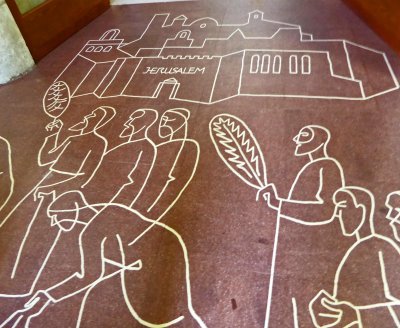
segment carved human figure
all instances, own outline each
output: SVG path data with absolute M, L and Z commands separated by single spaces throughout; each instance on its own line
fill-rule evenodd
M 150 130 L 158 118 L 158 113 L 153 109 L 138 109 L 133 112 L 124 124 L 119 136 L 121 143 L 115 147 L 107 151 L 102 158 L 100 163 L 92 177 L 81 190 L 70 190 L 62 194 L 64 202 L 74 204 L 83 201 L 88 204 L 97 204 L 97 212 L 115 199 L 119 203 L 128 206 L 136 199 L 145 185 L 154 164 L 156 153 L 156 147 L 148 135 Z M 66 221 L 60 222 L 54 221 L 48 209 L 47 213 L 48 219 L 48 227 L 57 233 L 55 240 L 51 248 L 47 249 L 46 259 L 36 270 L 37 274 L 35 282 L 31 287 L 31 291 L 43 281 L 49 282 L 57 280 L 57 268 L 65 262 L 64 257 L 65 249 L 73 250 L 77 253 L 79 233 L 83 228 L 79 218 L 72 222 Z M 70 264 L 64 271 L 64 275 L 72 274 L 77 270 L 72 260 Z M 121 190 L 125 190 L 124 197 L 118 197 Z
M 159 137 L 162 141 L 156 147 L 156 157 L 153 168 L 141 192 L 131 204 L 125 200 L 130 199 L 130 185 L 124 186 L 113 200 L 113 203 L 124 204 L 132 208 L 147 218 L 159 222 L 164 216 L 175 204 L 190 183 L 196 171 L 199 158 L 199 145 L 195 140 L 188 138 L 188 119 L 191 113 L 185 108 L 174 108 L 166 111 L 161 117 L 158 128 Z M 148 284 L 157 287 L 161 277 L 156 278 L 157 272 L 149 274 L 142 271 L 143 275 L 140 279 L 137 273 L 127 273 L 125 281 L 132 281 L 126 284 L 125 301 L 121 300 L 117 294 L 111 301 L 115 304 L 125 302 L 127 298 L 132 300 L 134 310 L 146 311 L 146 297 L 135 288 L 130 288 L 141 279 L 146 279 Z M 150 226 L 144 230 L 145 226 L 138 226 L 136 230 L 131 229 L 130 239 L 142 240 L 142 243 L 132 242 L 136 246 L 130 251 L 135 252 L 139 246 L 149 250 L 153 244 L 147 239 L 141 239 L 141 234 L 146 234 L 147 238 L 156 238 L 155 231 Z M 92 313 L 98 309 L 99 300 L 109 297 L 103 285 L 109 282 L 104 282 L 102 287 L 92 289 L 87 295 L 87 300 L 84 313 Z M 112 215 L 113 209 L 106 207 L 98 216 L 99 221 L 108 216 Z M 92 323 L 93 319 L 89 315 L 86 319 L 83 315 L 82 322 Z M 197 324 L 191 324 L 185 319 L 184 323 L 185 327 L 197 326 Z M 181 299 L 175 290 L 169 296 Z M 162 278 L 167 285 L 171 283 L 166 281 L 168 272 Z M 165 259 L 172 255 L 173 251 L 169 249 L 169 255 L 165 255 Z M 170 306 L 174 307 L 178 303 L 170 301 Z M 159 250 L 163 252 L 168 251 L 169 247 Z M 148 290 L 148 295 L 157 292 Z M 164 266 L 169 268 L 172 262 Z M 119 283 L 114 281 L 113 286 Z M 161 252 L 157 257 L 162 257 Z M 157 244 L 157 238 L 153 242 Z M 184 272 L 176 268 L 180 273 Z M 159 308 L 165 308 L 161 304 Z
M 156 220 L 161 219 L 176 202 L 191 181 L 197 168 L 200 151 L 199 145 L 195 140 L 188 138 L 188 120 L 190 116 L 190 112 L 184 108 L 174 108 L 166 111 L 161 117 L 158 129 L 159 136 L 163 141 L 157 145 L 157 156 L 152 173 L 149 177 L 145 186 L 139 196 L 130 206 L 146 216 Z M 118 199 L 124 195 L 126 191 L 123 189 L 115 200 L 119 203 Z
M 322 268 L 314 264 L 323 261 L 324 252 L 329 250 L 332 246 L 325 236 L 337 235 L 339 227 L 332 223 L 334 207 L 332 200 L 333 193 L 345 185 L 343 170 L 339 162 L 335 159 L 329 156 L 327 150 L 331 137 L 329 130 L 321 126 L 309 125 L 302 128 L 293 140 L 296 145 L 295 156 L 307 157 L 308 161 L 298 173 L 291 187 L 287 197 L 279 196 L 275 184 L 270 183 L 258 192 L 257 199 L 263 198 L 270 208 L 277 211 L 277 230 L 273 252 L 272 271 L 276 273 L 270 279 L 268 302 L 265 327 L 272 326 L 278 323 L 289 326 L 294 324 L 300 327 L 307 327 L 311 325 L 309 317 L 305 315 L 308 303 L 315 293 L 311 285 L 306 290 L 303 285 L 303 281 L 313 281 L 317 289 L 327 276 L 333 275 L 337 264 L 333 263 L 331 267 Z M 300 271 L 298 262 L 302 262 Z
M 131 206 L 143 204 L 142 211 L 146 212 L 150 205 L 149 215 L 160 215 L 154 220 L 145 216 L 123 204 L 119 199 L 126 200 L 122 195 L 127 195 L 131 184 L 124 185 L 111 202 L 91 204 L 89 205 L 84 194 L 80 191 L 70 191 L 60 196 L 47 210 L 52 224 L 64 232 L 69 232 L 77 226 L 84 227 L 76 244 L 79 245 L 81 261 L 80 271 L 66 277 L 56 271 L 40 280 L 40 286 L 56 277 L 58 282 L 46 290 L 53 290 L 56 296 L 52 296 L 55 303 L 86 290 L 85 301 L 89 298 L 92 291 L 103 279 L 104 261 L 121 270 L 121 258 L 126 259 L 131 254 L 133 260 L 142 252 L 149 252 L 151 241 L 144 242 L 159 232 L 161 224 L 157 222 L 174 204 L 190 182 L 198 164 L 198 144 L 193 140 L 187 140 L 187 120 L 190 113 L 184 109 L 173 109 L 164 113 L 159 125 L 159 136 L 168 140 L 159 145 L 163 151 L 157 153 L 155 168 L 147 180 L 156 188 L 155 192 L 146 184 L 138 199 Z M 173 267 L 164 262 L 163 267 L 178 271 L 170 274 L 185 280 L 185 289 L 180 284 L 174 292 L 169 294 L 171 307 L 178 306 L 185 300 L 185 308 L 178 311 L 183 315 L 176 317 L 174 311 L 168 310 L 169 315 L 163 320 L 172 324 L 183 320 L 186 326 L 205 326 L 192 308 L 189 290 L 187 252 L 179 236 L 180 245 L 180 253 L 183 249 L 184 263 L 174 261 Z M 147 313 L 143 305 L 146 301 L 132 284 L 154 278 L 154 295 L 161 292 L 156 283 L 162 277 L 156 277 L 159 270 L 149 270 L 153 265 L 149 265 L 138 273 L 116 272 L 124 276 L 123 283 L 124 299 L 134 318 L 146 326 L 153 320 L 161 320 L 154 317 L 154 311 Z M 122 244 L 116 244 L 115 240 L 122 240 L 124 248 L 123 256 L 116 260 L 104 260 L 104 242 L 109 246 L 107 254 L 118 254 Z M 161 258 L 168 260 L 170 256 L 177 256 L 170 253 L 163 257 L 160 252 L 150 252 L 151 261 L 160 262 Z M 145 312 L 142 318 L 138 313 L 138 309 Z M 184 153 L 186 147 L 190 150 L 190 154 Z M 42 305 L 47 306 L 50 296 Z M 86 305 L 82 304 L 81 316 Z M 137 264 L 134 269 L 126 269 L 130 271 L 136 271 Z M 65 209 L 65 204 L 70 204 L 69 208 Z M 100 166 L 96 175 L 102 170 Z M 149 295 L 149 290 L 143 295 Z M 181 292 L 186 289 L 184 296 Z M 145 263 L 150 263 L 148 258 Z M 132 281 L 129 285 L 126 281 Z M 171 231 L 166 225 L 167 230 Z
M 347 250 L 339 265 L 333 283 L 332 291 L 321 290 L 310 303 L 309 310 L 315 327 L 377 327 L 384 323 L 392 322 L 391 327 L 399 327 L 398 309 L 400 305 L 400 288 L 398 282 L 398 268 L 400 264 L 400 248 L 394 241 L 375 232 L 374 221 L 374 214 L 375 204 L 374 197 L 370 191 L 357 187 L 344 187 L 337 191 L 333 197 L 335 208 L 335 217 L 339 220 L 343 235 L 347 237 L 356 237 L 356 242 Z
M 125 123 L 122 131 L 119 136 L 121 143 L 115 147 L 106 151 L 94 175 L 81 189 L 85 196 L 86 200 L 89 204 L 98 203 L 106 203 L 118 198 L 117 202 L 129 206 L 139 195 L 152 171 L 156 157 L 157 151 L 156 146 L 149 136 L 149 132 L 158 118 L 158 112 L 153 109 L 138 109 L 133 112 Z M 123 189 L 124 196 L 119 196 Z
M 19 323 L 29 326 L 29 322 L 44 312 L 49 305 L 60 303 L 69 298 L 80 293 L 87 294 L 97 285 L 119 274 L 125 303 L 132 315 L 132 319 L 144 326 L 150 327 L 157 326 L 172 326 L 176 324 L 182 324 L 186 327 L 207 327 L 193 309 L 190 294 L 190 285 L 188 260 L 186 247 L 178 233 L 167 225 L 154 221 L 123 205 L 109 203 L 106 208 L 99 213 L 95 208 L 82 202 L 77 206 L 76 202 L 67 204 L 64 199 L 56 200 L 51 206 L 51 212 L 55 221 L 74 221 L 77 216 L 81 218 L 80 223 L 86 225 L 80 236 L 79 241 L 82 263 L 80 271 L 65 279 L 61 279 L 59 283 L 26 297 L 27 301 L 23 309 L 18 310 L 6 320 L 7 325 L 19 319 Z M 169 246 L 155 254 L 149 247 L 148 243 L 153 241 L 152 235 L 167 241 Z M 173 288 L 166 295 L 159 284 L 166 277 L 171 277 L 165 282 Z M 83 301 L 77 325 L 79 328 L 85 305 Z M 140 304 L 148 301 L 152 305 Z
M 336 190 L 344 186 L 344 176 L 342 168 L 339 162 L 328 155 L 327 148 L 331 138 L 330 131 L 321 126 L 314 125 L 310 125 L 301 129 L 293 140 L 296 144 L 295 156 L 301 156 L 308 157 L 308 163 L 301 169 L 291 187 L 288 197 L 280 197 L 277 192 L 275 185 L 272 183 L 260 191 L 258 196 L 262 195 L 270 207 L 278 210 L 280 217 L 294 222 L 306 225 L 319 225 L 331 222 L 332 218 L 332 212 L 334 207 L 331 200 L 333 195 Z
M 106 125 L 115 115 L 115 109 L 107 106 L 100 106 L 84 117 L 82 121 L 69 128 L 75 134 L 66 138 L 63 142 L 59 143 L 58 139 L 63 124 L 61 120 L 57 125 L 52 124 L 52 132 L 56 129 L 57 131 L 46 138 L 38 154 L 38 162 L 40 166 L 49 166 L 49 175 L 43 180 L 35 191 L 35 196 L 39 196 L 40 193 L 48 193 L 60 187 L 63 187 L 63 191 L 67 190 L 83 188 L 88 181 L 92 178 L 96 171 L 106 150 L 108 142 L 105 137 L 100 134 L 99 129 Z
M 1 270 L 2 282 L 0 292 L 4 293 L 15 288 L 14 285 L 18 285 L 20 292 L 27 292 L 37 277 L 38 263 L 43 263 L 47 261 L 49 249 L 53 249 L 58 237 L 58 230 L 50 228 L 50 224 L 47 219 L 46 208 L 54 199 L 57 195 L 71 189 L 80 189 L 90 180 L 100 163 L 107 146 L 107 139 L 101 135 L 99 129 L 106 125 L 115 116 L 115 108 L 103 106 L 97 108 L 87 115 L 81 121 L 69 128 L 74 134 L 68 137 L 60 143 L 58 139 L 63 123 L 59 120 L 51 126 L 51 133 L 45 140 L 38 154 L 38 163 L 42 166 L 49 166 L 48 172 L 36 186 L 33 192 L 33 201 L 30 197 L 30 192 L 25 198 L 28 205 L 18 204 L 8 215 L 3 222 L 9 221 L 11 225 L 16 224 L 15 220 L 9 220 L 17 209 L 15 216 L 23 215 L 29 218 L 26 226 L 13 241 L 17 246 L 8 248 L 12 254 L 10 270 L 6 265 Z

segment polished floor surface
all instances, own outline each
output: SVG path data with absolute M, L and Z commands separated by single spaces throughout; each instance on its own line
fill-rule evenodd
M 400 214 L 400 119 L 400 58 L 339 0 L 273 0 L 231 1 L 223 0 L 114 6 L 47 56 L 26 76 L 0 88 L 0 327 L 354 327 L 400 327 L 400 283 L 398 276 L 400 261 L 400 235 L 397 231 Z

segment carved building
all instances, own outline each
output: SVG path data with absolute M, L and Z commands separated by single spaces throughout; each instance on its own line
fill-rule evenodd
M 114 97 L 119 96 L 156 98 L 162 93 L 167 93 L 170 98 L 201 103 L 213 103 L 240 95 L 261 96 L 350 99 L 366 99 L 398 88 L 399 84 L 384 53 L 344 40 L 315 40 L 311 34 L 304 33 L 299 25 L 288 24 L 264 19 L 262 11 L 254 11 L 249 13 L 247 22 L 243 24 L 220 24 L 213 18 L 202 18 L 188 24 L 186 16 L 180 16 L 170 20 L 170 14 L 159 14 L 155 15 L 140 38 L 129 43 L 117 38 L 119 30 L 109 30 L 98 40 L 89 41 L 66 69 L 57 79 L 65 81 L 70 87 L 74 97 L 93 93 L 98 97 Z

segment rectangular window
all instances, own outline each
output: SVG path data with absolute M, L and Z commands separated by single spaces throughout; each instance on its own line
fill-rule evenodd
M 298 60 L 297 55 L 291 55 L 289 58 L 289 70 L 290 74 L 297 74 L 298 72 Z
M 254 55 L 251 57 L 250 72 L 251 73 L 257 73 L 259 72 L 259 68 L 260 56 L 258 55 Z
M 311 74 L 311 57 L 309 55 L 305 55 L 301 57 L 302 69 L 302 74 Z
M 265 54 L 267 55 L 263 55 L 262 60 L 261 72 L 265 74 L 268 74 L 270 71 L 270 63 L 271 59 L 269 54 Z
M 273 67 L 273 74 L 280 74 L 281 70 L 281 62 L 282 60 L 280 55 L 276 55 L 274 58 Z

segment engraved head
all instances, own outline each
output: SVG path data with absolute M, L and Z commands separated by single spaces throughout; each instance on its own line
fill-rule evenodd
M 333 200 L 335 207 L 334 217 L 338 218 L 339 220 L 343 235 L 348 237 L 355 236 L 359 237 L 360 230 L 369 217 L 370 218 L 371 230 L 373 230 L 372 221 L 374 206 L 374 199 L 372 194 L 368 190 L 357 187 L 343 187 L 335 192 L 333 196 Z M 373 231 L 369 231 L 370 234 Z
M 386 217 L 390 222 L 389 224 L 391 227 L 393 231 L 394 236 L 396 240 L 400 242 L 400 231 L 397 229 L 400 229 L 400 191 L 395 191 L 388 194 L 386 200 L 385 204 L 388 210 Z
M 330 139 L 330 135 L 329 130 L 321 126 L 313 125 L 309 125 L 302 128 L 299 132 L 292 140 L 296 143 L 295 155 L 298 156 L 309 155 L 319 150 L 323 151 L 326 156 L 326 147 Z
M 128 120 L 124 123 L 124 127 L 120 135 L 121 138 L 125 138 L 142 137 L 142 138 L 146 137 L 149 129 L 156 121 L 158 117 L 158 112 L 153 109 L 137 109 L 130 115 Z
M 183 129 L 186 131 L 188 118 L 189 120 L 190 113 L 187 109 L 183 108 L 176 108 L 174 109 L 170 109 L 165 112 L 162 116 L 160 120 L 159 129 L 159 136 L 162 138 L 171 138 L 179 131 Z
M 81 193 L 77 191 L 68 191 L 56 197 L 50 204 L 47 209 L 47 215 L 51 220 L 51 226 L 57 226 L 60 230 L 65 231 L 71 231 L 75 227 L 77 223 L 87 222 L 95 213 L 94 209 L 89 206 Z
M 78 123 L 69 128 L 70 131 L 77 131 L 82 133 L 89 133 L 94 131 L 102 127 L 110 121 L 115 115 L 115 109 L 111 107 L 105 106 L 100 106 L 92 111 L 92 112 L 84 116 L 81 122 Z

